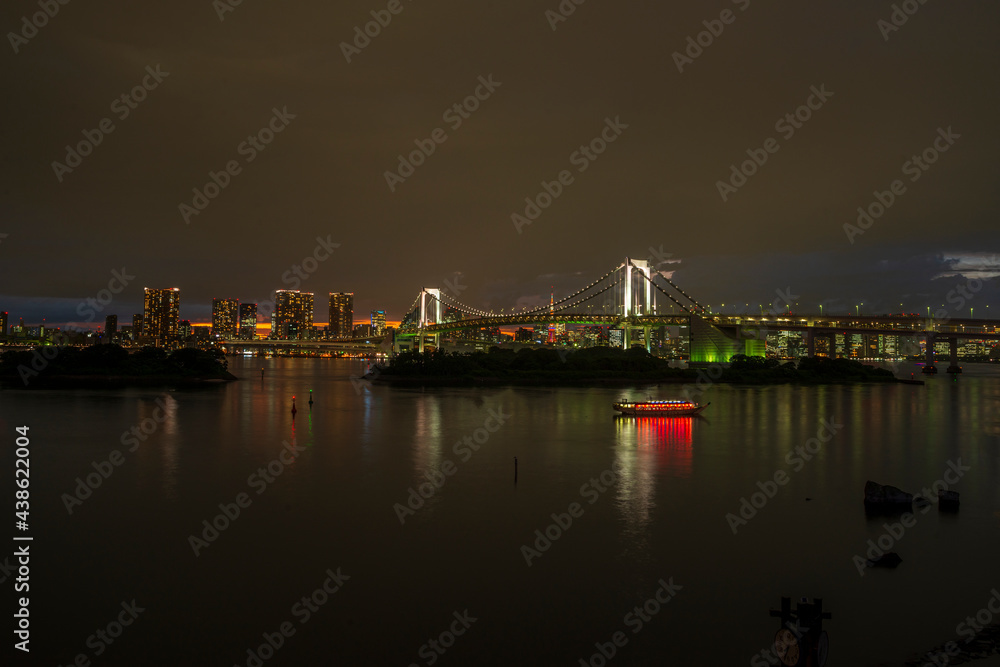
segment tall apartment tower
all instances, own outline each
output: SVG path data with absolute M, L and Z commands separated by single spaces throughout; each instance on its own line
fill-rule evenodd
M 345 338 L 351 336 L 354 327 L 353 308 L 353 293 L 329 293 L 329 330 L 334 337 L 340 337 Z
M 251 340 L 256 337 L 257 314 L 257 303 L 242 303 L 239 307 L 239 337 L 243 339 Z
M 239 315 L 239 301 L 235 299 L 213 299 L 212 324 L 212 334 L 221 338 L 235 338 L 238 333 L 240 324 Z
M 117 319 L 117 315 L 106 315 L 105 330 L 105 343 L 111 344 L 117 336 L 118 326 Z
M 277 290 L 275 293 L 274 310 L 272 314 L 271 337 L 279 339 L 297 339 L 310 336 L 313 324 L 314 294 L 292 290 Z
M 380 335 L 384 333 L 386 328 L 386 315 L 384 310 L 376 310 L 371 312 L 371 323 L 372 335 Z
M 179 306 L 179 288 L 156 289 L 150 288 L 144 288 L 143 335 L 151 339 L 154 345 L 160 346 L 165 344 L 176 337 L 178 333 Z
M 139 337 L 143 335 L 143 316 L 140 312 L 139 314 L 133 314 L 132 319 L 132 341 L 138 341 Z

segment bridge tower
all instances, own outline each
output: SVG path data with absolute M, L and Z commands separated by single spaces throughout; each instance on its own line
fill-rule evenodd
M 617 308 L 623 320 L 624 336 L 624 345 L 626 350 L 631 348 L 631 324 L 629 320 L 634 317 L 652 314 L 653 308 L 651 274 L 648 260 L 633 259 L 626 257 L 623 265 L 619 268 L 623 273 L 623 283 L 624 289 L 620 291 L 621 302 L 617 304 Z M 647 351 L 651 351 L 650 326 L 643 327 L 644 341 Z
M 442 321 L 442 313 L 441 290 L 437 288 L 424 288 L 421 293 L 420 298 L 420 310 L 418 327 L 422 329 L 429 324 L 435 324 Z M 424 352 L 426 336 L 422 331 L 419 336 L 419 352 Z M 433 334 L 432 339 L 435 349 L 439 347 L 439 334 Z
M 423 288 L 419 295 L 416 316 L 416 326 L 420 331 L 417 336 L 419 352 L 424 352 L 426 336 L 422 331 L 426 326 L 442 322 L 442 311 L 441 290 L 437 288 Z M 436 349 L 439 343 L 439 334 L 433 334 L 432 339 Z

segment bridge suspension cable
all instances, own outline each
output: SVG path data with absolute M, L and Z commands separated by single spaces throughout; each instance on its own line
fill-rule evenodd
M 700 313 L 704 313 L 705 308 L 693 298 L 681 289 L 674 283 L 661 274 L 657 272 L 656 275 L 663 278 L 666 282 L 687 299 L 692 302 Z M 647 281 L 648 281 L 662 293 L 687 312 L 693 312 L 679 302 L 670 294 L 657 285 L 656 286 L 655 280 L 648 277 L 640 270 L 640 272 Z M 638 267 L 632 266 L 638 270 Z
M 550 309 L 552 309 L 585 292 L 613 274 L 617 270 L 621 267 L 617 267 L 578 291 L 551 304 L 528 310 L 521 314 L 526 315 L 530 315 Z
M 675 298 L 669 293 L 656 284 L 654 280 L 648 277 L 644 272 L 640 270 L 633 263 L 632 265 L 634 269 L 635 267 L 639 274 L 660 292 L 666 296 L 683 310 L 689 314 L 693 314 L 691 310 Z M 692 303 L 693 299 L 691 299 Z
M 613 288 L 615 284 L 610 282 L 607 286 L 600 290 L 583 298 L 576 302 L 567 305 L 565 308 L 570 308 L 590 300 L 599 295 Z
M 441 296 L 448 298 L 454 305 L 451 307 L 457 307 L 462 312 L 474 314 L 487 317 L 496 316 L 497 314 L 492 311 L 485 311 L 468 306 L 464 304 L 445 292 L 441 292 Z M 442 305 L 449 306 L 446 302 L 438 300 Z

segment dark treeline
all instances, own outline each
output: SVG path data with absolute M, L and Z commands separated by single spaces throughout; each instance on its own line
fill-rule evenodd
M 408 352 L 398 355 L 388 367 L 380 370 L 379 376 L 389 381 L 426 378 L 439 380 L 472 381 L 477 379 L 554 381 L 607 380 L 688 381 L 698 379 L 706 370 L 669 368 L 667 360 L 655 357 L 638 347 L 626 350 L 604 347 L 589 348 L 575 351 L 549 348 L 524 348 L 516 352 L 493 347 L 490 351 L 468 354 L 440 351 Z M 847 359 L 806 358 L 794 363 L 736 354 L 727 367 L 718 366 L 709 376 L 717 382 L 739 383 L 892 381 L 892 371 L 872 367 Z
M 163 377 L 213 379 L 233 379 L 227 371 L 227 363 L 221 352 L 186 348 L 169 353 L 160 348 L 146 347 L 132 354 L 118 345 L 94 345 L 86 348 L 49 346 L 36 348 L 32 350 L 9 350 L 0 355 L 0 377 L 7 379 L 16 378 L 27 383 L 37 378 L 42 379 L 64 377 Z

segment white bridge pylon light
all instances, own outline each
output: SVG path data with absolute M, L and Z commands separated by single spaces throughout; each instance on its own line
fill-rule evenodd
M 479 326 L 512 326 L 516 324 L 553 322 L 556 318 L 584 322 L 592 320 L 602 326 L 616 326 L 608 316 L 619 320 L 657 315 L 655 296 L 658 291 L 687 313 L 693 312 L 655 282 L 653 278 L 662 277 L 674 290 L 701 307 L 658 271 L 653 271 L 649 260 L 626 257 L 624 262 L 575 292 L 546 304 L 534 307 L 512 308 L 508 314 L 502 308 L 498 311 L 484 311 L 460 302 L 447 292 L 437 288 L 422 288 L 405 317 L 401 330 L 419 330 L 445 324 L 445 312 L 449 313 L 448 320 L 458 328 L 467 328 Z M 457 319 L 450 316 L 451 311 L 458 311 Z M 606 293 L 607 297 L 597 300 L 599 296 Z
M 625 270 L 624 290 L 622 308 L 623 317 L 629 317 L 633 315 L 640 316 L 652 313 L 651 296 L 651 280 L 649 264 L 648 260 L 642 260 L 626 258 L 624 264 L 619 268 Z M 644 288 L 639 290 L 637 295 L 633 292 L 633 267 L 644 275 L 646 279 L 642 281 Z M 639 303 L 635 303 L 638 297 Z
M 422 328 L 429 324 L 434 324 L 442 322 L 441 311 L 441 290 L 437 288 L 425 288 L 421 291 L 420 298 L 420 307 L 419 322 L 418 326 Z M 432 316 L 428 318 L 428 297 L 430 297 L 431 304 Z

